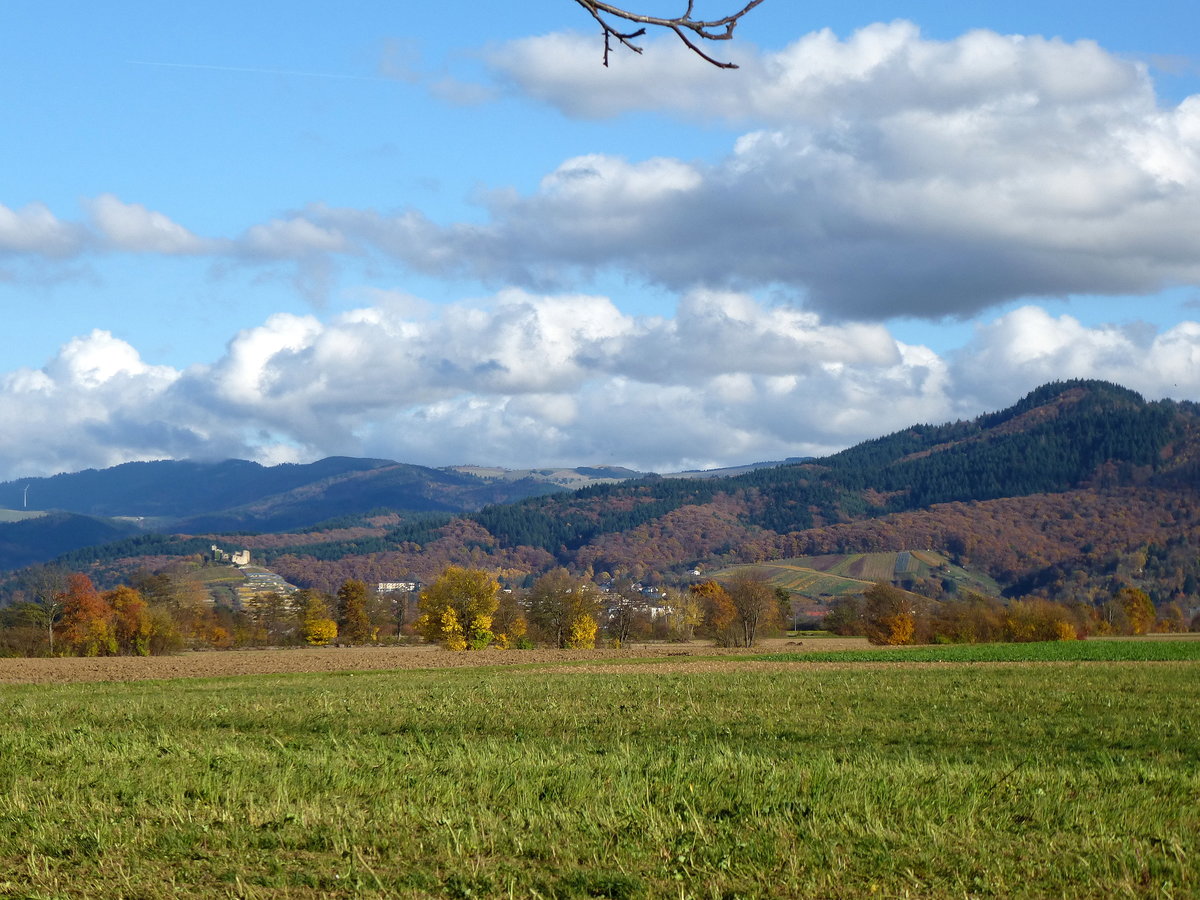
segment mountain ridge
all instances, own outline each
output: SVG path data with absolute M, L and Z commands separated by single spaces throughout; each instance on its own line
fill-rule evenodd
M 1160 545 L 1200 539 L 1200 516 L 1194 516 L 1200 448 L 1200 407 L 1188 402 L 1148 401 L 1126 388 L 1100 381 L 1070 381 L 1045 384 L 1007 408 L 965 421 L 909 427 L 822 458 L 759 468 L 722 478 L 645 476 L 593 484 L 575 491 L 552 490 L 470 511 L 426 510 L 372 515 L 366 507 L 301 535 L 275 534 L 245 540 L 293 583 L 326 587 L 348 576 L 382 581 L 427 576 L 445 564 L 486 565 L 518 580 L 557 565 L 596 572 L 621 571 L 649 579 L 677 578 L 700 562 L 706 566 L 829 552 L 924 549 L 938 541 L 948 552 L 977 557 L 1008 587 L 1019 583 L 1038 591 L 1063 581 L 1072 559 L 1099 572 L 1136 543 Z M 84 564 L 88 556 L 115 572 L 136 564 L 137 546 L 120 544 L 76 553 L 71 564 Z M 1014 556 L 983 547 L 988 538 L 971 524 L 972 517 L 993 522 L 996 547 L 1017 541 L 1030 551 Z M 386 465 L 333 476 L 332 485 L 406 475 Z M 1116 535 L 1098 535 L 1125 504 L 1141 516 Z M 1162 581 L 1162 591 L 1181 591 L 1190 563 L 1171 563 L 1179 572 Z M 170 555 L 171 537 L 142 541 L 144 549 Z M 1021 526 L 1027 518 L 1042 522 L 1042 538 Z M 497 483 L 459 472 L 453 476 L 496 487 Z M 116 563 L 117 546 L 125 547 L 126 563 Z M 303 506 L 301 494 L 286 501 Z

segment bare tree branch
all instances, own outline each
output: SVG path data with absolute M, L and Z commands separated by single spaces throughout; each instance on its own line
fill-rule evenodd
M 603 65 L 607 67 L 613 40 L 639 55 L 643 50 L 632 41 L 646 34 L 646 26 L 662 27 L 673 31 L 688 48 L 714 66 L 727 69 L 739 68 L 733 63 L 720 61 L 703 51 L 694 39 L 713 40 L 730 40 L 740 19 L 764 0 L 751 0 L 737 12 L 716 20 L 698 20 L 692 18 L 694 0 L 687 0 L 687 8 L 683 15 L 673 18 L 650 16 L 632 12 L 599 0 L 574 0 L 591 14 L 601 27 L 604 39 Z M 605 16 L 638 24 L 644 26 L 633 31 L 620 30 Z

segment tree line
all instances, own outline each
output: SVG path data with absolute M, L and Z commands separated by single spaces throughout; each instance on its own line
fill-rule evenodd
M 1093 635 L 1141 635 L 1153 632 L 1175 632 L 1188 630 L 1182 616 L 1156 609 L 1146 592 L 1129 586 L 1121 587 L 1102 605 L 1081 602 L 1063 603 L 1035 597 L 1006 602 L 968 590 L 939 602 L 880 581 L 860 594 L 843 597 L 832 603 L 824 625 L 836 634 L 864 636 L 877 645 L 1054 641 L 1083 639 Z M 1191 624 L 1193 630 L 1200 630 L 1200 614 Z
M 719 582 L 713 580 L 649 593 L 627 577 L 597 580 L 559 568 L 537 577 L 525 588 L 506 588 L 493 570 L 450 565 L 419 592 L 377 592 L 360 579 L 346 579 L 333 593 L 305 588 L 290 594 L 266 591 L 236 602 L 213 602 L 208 590 L 185 570 L 137 574 L 130 583 L 99 591 L 87 574 L 69 573 L 38 595 L 0 611 L 0 655 L 155 655 L 184 649 L 277 646 L 375 645 L 427 641 L 451 650 L 620 647 L 633 640 L 710 640 L 719 647 L 753 647 L 764 635 L 780 633 L 790 616 L 790 596 L 750 569 L 741 569 Z M 937 600 L 881 581 L 860 594 L 842 597 L 831 604 L 823 626 L 837 634 L 865 636 L 875 644 L 954 643 L 1075 640 L 1097 635 L 1200 630 L 1200 614 L 1188 623 L 1177 608 L 1155 606 L 1145 591 L 1129 586 L 1118 587 L 1106 602 L 1055 602 L 1038 596 L 1009 601 L 964 590 Z
M 87 574 L 45 572 L 26 599 L 0 610 L 0 655 L 156 655 L 185 649 L 278 646 L 374 645 L 429 641 L 451 650 L 620 647 L 634 640 L 677 640 L 710 639 L 720 646 L 751 646 L 765 633 L 779 629 L 787 618 L 786 595 L 751 573 L 734 576 L 726 587 L 710 581 L 687 589 L 668 588 L 651 593 L 627 577 L 604 577 L 603 582 L 559 568 L 549 571 L 522 588 L 506 588 L 493 570 L 449 565 L 419 592 L 378 592 L 361 579 L 347 578 L 333 593 L 307 588 L 290 593 L 262 592 L 239 600 L 228 588 L 220 601 L 211 596 L 222 589 L 203 584 L 188 567 L 177 565 L 164 572 L 138 572 L 126 583 L 101 591 Z

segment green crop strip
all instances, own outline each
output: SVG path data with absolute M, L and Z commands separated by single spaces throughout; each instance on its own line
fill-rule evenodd
M 982 644 L 964 644 L 857 650 L 762 654 L 754 656 L 756 660 L 776 662 L 1041 662 L 1200 661 L 1200 640 L 1184 638 L 1175 640 L 1134 639 Z
M 528 670 L 445 670 L 0 688 L 0 897 L 861 897 L 1179 897 L 1200 895 L 1200 668 L 1192 663 L 1098 664 L 1083 666 L 807 667 L 786 671 L 540 673 Z

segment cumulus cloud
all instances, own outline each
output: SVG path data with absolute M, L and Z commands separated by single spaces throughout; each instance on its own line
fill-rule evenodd
M 179 374 L 171 368 L 144 364 L 135 348 L 106 331 L 98 330 L 71 340 L 41 369 L 17 369 L 0 376 L 0 413 L 7 425 L 0 435 L 0 468 L 8 477 L 69 471 L 133 460 L 193 455 L 201 452 L 208 437 L 192 417 L 175 417 L 169 403 L 164 402 Z
M 104 194 L 87 202 L 93 226 L 108 247 L 132 253 L 153 253 L 167 255 L 189 255 L 207 252 L 217 249 L 213 243 L 200 238 L 162 213 L 151 210 L 140 204 L 124 202 L 112 194 Z
M 76 225 L 60 220 L 44 204 L 34 203 L 19 209 L 12 209 L 0 203 L 0 256 L 7 254 L 25 254 L 42 257 L 66 257 L 76 254 L 84 242 L 85 236 L 82 229 Z
M 790 455 L 843 444 L 848 429 L 877 428 L 882 420 L 902 427 L 914 396 L 925 409 L 947 410 L 941 361 L 895 342 L 880 325 L 824 325 L 815 314 L 763 305 L 736 293 L 698 292 L 684 299 L 673 318 L 638 318 L 622 313 L 608 298 L 582 295 L 546 296 L 509 289 L 486 305 L 456 305 L 429 319 L 410 319 L 399 308 L 367 307 L 322 324 L 309 317 L 280 316 L 235 338 L 226 357 L 204 374 L 214 414 L 260 422 L 276 433 L 288 433 L 310 453 L 353 452 L 426 462 L 485 460 L 513 465 L 589 460 L 622 462 L 655 469 L 705 465 L 758 453 Z M 839 400 L 866 395 L 874 379 L 886 378 L 895 390 L 889 399 L 848 417 Z
M 927 40 L 911 22 L 870 25 L 845 39 L 821 30 L 771 54 L 736 44 L 742 68 L 731 73 L 682 63 L 679 42 L 649 48 L 645 56 L 620 55 L 606 71 L 579 44 L 584 38 L 551 34 L 494 50 L 490 64 L 511 86 L 578 117 L 602 117 L 640 109 L 724 122 L 743 131 L 722 160 L 701 162 L 663 157 L 633 160 L 593 152 L 565 160 L 526 193 L 500 187 L 480 194 L 482 221 L 440 223 L 420 211 L 341 208 L 316 202 L 217 240 L 199 238 L 161 213 L 105 195 L 91 202 L 90 226 L 66 224 L 42 206 L 0 210 L 0 254 L 71 255 L 88 246 L 163 254 L 205 252 L 243 264 L 294 267 L 297 288 L 314 299 L 324 296 L 342 258 L 397 265 L 428 275 L 545 292 L 574 290 L 598 273 L 614 272 L 683 293 L 696 288 L 739 290 L 776 286 L 828 320 L 871 321 L 897 316 L 968 317 L 990 306 L 1028 297 L 1151 293 L 1171 285 L 1200 283 L 1200 95 L 1170 107 L 1159 104 L 1146 66 L 1112 55 L 1096 44 L 974 31 L 950 41 Z
M 670 317 L 634 317 L 620 311 L 607 296 L 538 294 L 508 289 L 486 302 L 452 305 L 433 315 L 411 302 L 384 302 L 328 318 L 280 314 L 235 335 L 220 359 L 181 370 L 149 364 L 131 344 L 101 330 L 68 341 L 45 366 L 0 375 L 0 412 L 7 426 L 0 440 L 0 478 L 110 465 L 133 459 L 243 457 L 271 463 L 340 454 L 373 456 L 434 465 L 470 462 L 515 466 L 612 463 L 663 471 L 826 453 L 919 422 L 940 422 L 1006 406 L 1039 383 L 1063 377 L 1099 377 L 1124 383 L 1152 397 L 1200 398 L 1200 323 L 1184 322 L 1172 328 L 1091 326 L 1031 306 L 982 324 L 969 345 L 945 355 L 899 341 L 882 325 L 828 323 L 815 314 L 762 302 L 742 293 L 699 290 L 687 295 Z
M 948 42 L 925 40 L 910 22 L 867 27 L 842 41 L 827 30 L 807 36 L 780 52 L 741 59 L 738 73 L 711 73 L 676 64 L 679 48 L 660 47 L 645 59 L 622 56 L 616 84 L 578 52 L 577 38 L 555 35 L 527 40 L 493 54 L 492 65 L 520 89 L 575 115 L 597 117 L 642 108 L 753 124 L 728 157 L 713 166 L 659 159 L 636 162 L 594 155 L 567 160 L 530 195 L 497 194 L 489 200 L 491 223 L 469 232 L 420 226 L 414 265 L 436 256 L 443 270 L 452 263 L 486 277 L 505 276 L 538 285 L 601 266 L 625 270 L 670 287 L 781 284 L 790 286 L 826 315 L 846 318 L 969 315 L 989 305 L 1025 296 L 1140 293 L 1200 280 L 1200 96 L 1168 109 L 1158 105 L 1145 67 L 1116 57 L 1094 44 L 975 31 Z
M 993 408 L 1007 404 L 1013 398 L 1047 381 L 1071 378 L 1100 378 L 1127 386 L 1150 398 L 1200 399 L 1200 322 L 1185 321 L 1161 332 L 1147 325 L 1087 327 L 1071 315 L 1052 316 L 1037 306 L 1026 306 L 977 327 L 974 339 L 959 353 L 953 369 L 955 386 L 965 403 Z
M 1142 67 L 1111 55 L 1093 41 L 1067 42 L 1035 36 L 1005 35 L 978 29 L 951 41 L 925 40 L 915 24 L 901 20 L 865 26 L 843 41 L 828 29 L 807 34 L 778 52 L 756 53 L 744 44 L 732 46 L 741 69 L 731 73 L 685 65 L 690 52 L 672 40 L 653 41 L 643 56 L 623 55 L 606 71 L 598 71 L 587 52 L 591 38 L 574 34 L 552 34 L 522 39 L 494 49 L 489 58 L 492 69 L 514 89 L 580 118 L 606 118 L 631 110 L 671 111 L 681 116 L 790 126 L 803 118 L 882 116 L 899 109 L 975 109 L 982 103 L 1039 101 L 1053 105 L 1121 101 L 1150 89 Z

